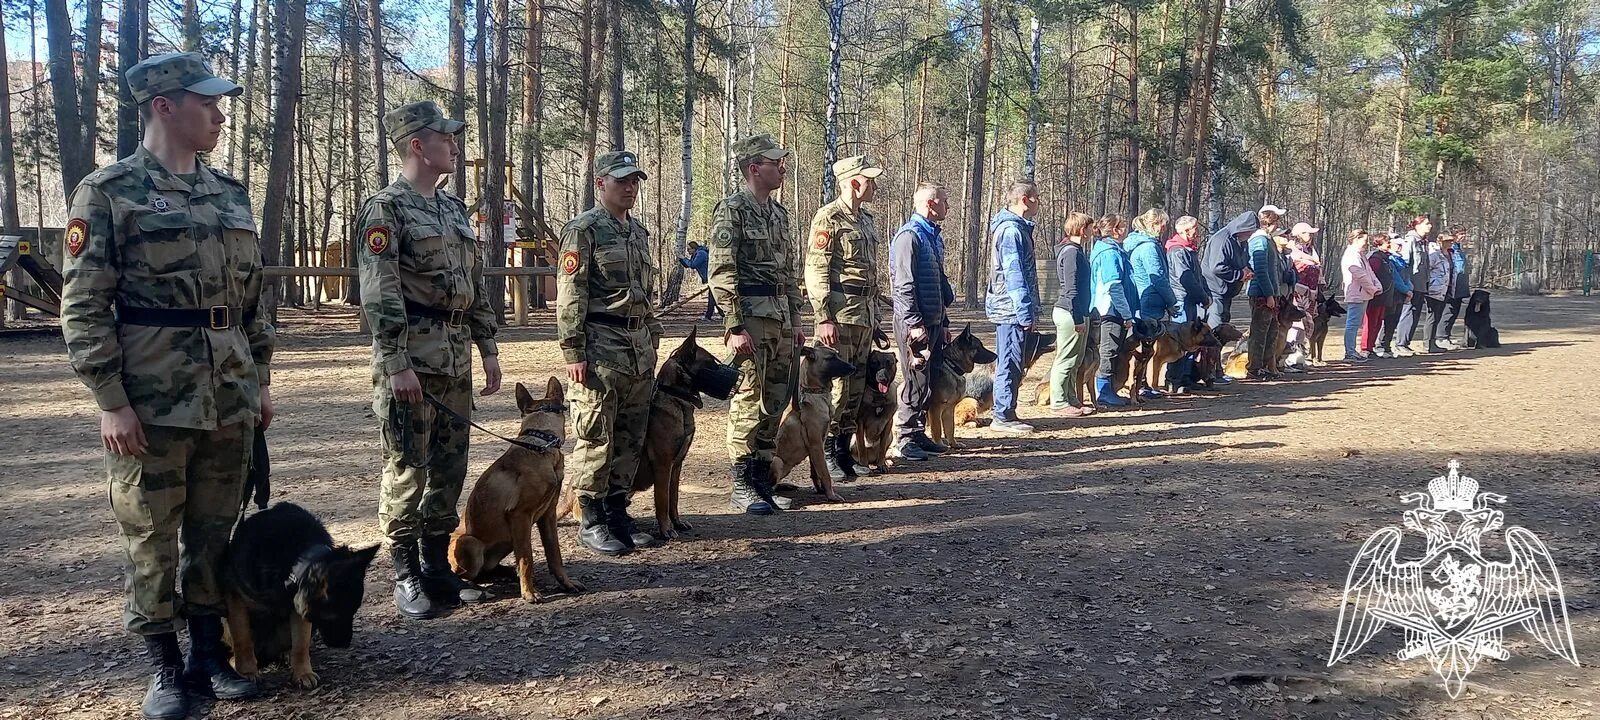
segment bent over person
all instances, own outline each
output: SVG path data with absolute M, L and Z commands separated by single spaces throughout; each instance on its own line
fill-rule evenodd
M 439 178 L 453 170 L 464 121 L 446 118 L 434 101 L 419 101 L 402 106 L 384 116 L 385 130 L 403 164 L 400 177 L 366 201 L 358 218 L 361 302 L 373 335 L 373 409 L 380 426 L 385 459 L 379 502 L 379 526 L 389 543 L 394 566 L 394 599 L 401 616 L 414 619 L 435 618 L 463 602 L 481 602 L 488 594 L 455 575 L 448 562 L 449 537 L 459 523 L 457 507 L 467 473 L 471 400 L 471 343 L 478 347 L 485 377 L 484 396 L 498 391 L 502 379 L 494 337 L 498 323 L 484 290 L 482 252 L 463 201 L 435 187 Z
M 215 76 L 199 53 L 175 53 L 151 57 L 129 69 L 125 78 L 147 128 L 141 145 L 133 154 L 87 176 L 72 193 L 64 239 L 62 325 L 73 368 L 98 404 L 112 511 L 117 519 L 128 561 L 124 624 L 143 639 L 153 671 L 140 711 L 147 720 L 174 720 L 188 715 L 187 691 L 232 700 L 257 695 L 257 685 L 232 671 L 222 637 L 223 596 L 218 585 L 223 555 L 240 508 L 256 427 L 272 422 L 269 366 L 276 338 L 261 305 L 261 255 L 247 190 L 240 182 L 205 165 L 196 154 L 214 149 L 225 117 L 217 105 L 221 96 L 239 96 L 239 85 Z M 178 646 L 179 617 L 186 618 L 190 636 L 187 668 Z
M 579 542 L 596 553 L 615 556 L 655 543 L 655 537 L 638 531 L 627 510 L 633 481 L 638 469 L 654 389 L 656 351 L 663 330 L 651 301 L 657 270 L 652 263 L 648 231 L 629 213 L 637 200 L 639 183 L 647 178 L 632 152 L 607 152 L 596 159 L 597 205 L 563 226 L 558 277 L 557 336 L 571 383 L 572 421 L 576 441 L 566 460 L 566 481 L 577 493 L 580 512 Z

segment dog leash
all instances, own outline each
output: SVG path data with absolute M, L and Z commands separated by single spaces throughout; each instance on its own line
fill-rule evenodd
M 465 423 L 482 432 L 514 446 L 540 453 L 545 453 L 558 448 L 562 445 L 562 439 L 552 434 L 536 430 L 526 431 L 516 438 L 508 438 L 489 430 L 449 407 L 430 393 L 423 391 L 424 398 L 437 409 L 455 420 Z M 566 408 L 564 404 L 549 403 L 535 409 L 565 412 Z M 524 440 L 523 437 L 530 437 L 534 440 Z

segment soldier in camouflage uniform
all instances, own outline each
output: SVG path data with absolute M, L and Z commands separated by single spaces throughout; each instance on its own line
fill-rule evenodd
M 819 208 L 812 222 L 804 273 L 807 292 L 815 315 L 817 344 L 831 347 L 856 368 L 853 374 L 835 381 L 833 392 L 834 406 L 824 454 L 829 473 L 838 482 L 871 471 L 856 464 L 850 450 L 865 385 L 867 362 L 873 335 L 878 326 L 879 311 L 875 303 L 881 292 L 876 258 L 880 241 L 874 216 L 861 206 L 875 198 L 875 180 L 883 171 L 864 156 L 853 156 L 837 161 L 832 167 L 839 189 L 837 199 Z
M 650 407 L 653 398 L 656 352 L 662 332 L 652 301 L 657 270 L 652 261 L 648 231 L 629 212 L 636 202 L 639 183 L 647 178 L 632 152 L 607 152 L 596 159 L 597 205 L 564 225 L 558 276 L 557 335 L 572 383 L 571 401 L 575 443 L 566 460 L 566 482 L 577 492 L 580 511 L 580 543 L 596 552 L 614 557 L 655 542 L 655 537 L 638 531 L 627 511 L 632 484 L 638 469 Z
M 797 319 L 803 306 L 788 210 L 770 195 L 783 185 L 790 151 L 779 147 L 769 134 L 745 138 L 733 146 L 733 157 L 744 179 L 744 188 L 722 200 L 713 210 L 710 291 L 725 310 L 725 342 L 734 354 L 733 366 L 740 372 L 740 382 L 730 404 L 727 443 L 732 466 L 732 506 L 752 514 L 765 515 L 792 505 L 788 498 L 773 496 L 770 470 L 780 419 L 790 400 L 790 377 L 796 349 L 806 341 Z
M 242 88 L 213 74 L 199 53 L 173 53 L 150 58 L 129 69 L 125 78 L 148 129 L 136 153 L 87 176 L 71 195 L 63 254 L 62 328 L 74 370 L 92 392 L 98 407 L 113 509 L 128 558 L 124 620 L 129 630 L 142 636 L 155 671 L 142 705 L 144 718 L 177 719 L 188 713 L 185 689 L 231 700 L 256 695 L 257 686 L 230 669 L 222 639 L 223 596 L 218 584 L 223 554 L 239 511 L 256 427 L 271 423 L 270 366 L 275 334 L 261 305 L 261 256 L 248 193 L 242 183 L 205 165 L 196 156 L 215 147 L 225 117 L 217 106 L 220 96 L 237 96 Z M 180 615 L 187 619 L 191 643 L 186 671 L 176 635 Z
M 487 383 L 479 395 L 491 395 L 500 388 L 501 375 L 494 338 L 498 319 L 489 305 L 483 282 L 484 250 L 476 237 L 464 202 L 435 186 L 439 178 L 453 170 L 464 122 L 447 118 L 433 101 L 419 101 L 402 106 L 384 116 L 385 129 L 403 163 L 400 177 L 366 201 L 357 222 L 362 306 L 373 333 L 373 409 L 380 425 L 385 458 L 379 502 L 379 521 L 394 560 L 396 607 L 403 616 L 415 619 L 436 618 L 462 602 L 482 602 L 488 595 L 452 573 L 447 557 L 449 537 L 458 525 L 457 505 L 467 473 L 472 380 L 470 344 L 476 344 Z M 455 414 L 438 409 L 426 396 L 430 396 Z

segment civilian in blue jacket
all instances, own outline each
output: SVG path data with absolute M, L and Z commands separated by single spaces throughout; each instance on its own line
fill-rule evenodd
M 1266 367 L 1265 360 L 1274 353 L 1269 351 L 1276 334 L 1277 311 L 1280 303 L 1280 285 L 1282 281 L 1282 255 L 1273 237 L 1285 211 L 1275 205 L 1266 205 L 1258 213 L 1259 228 L 1249 238 L 1248 247 L 1251 276 L 1248 281 L 1247 292 L 1251 306 L 1251 319 L 1248 343 L 1248 366 L 1251 379 L 1266 380 L 1277 378 L 1276 368 Z
M 1161 239 L 1170 218 L 1164 210 L 1150 209 L 1133 220 L 1133 230 L 1124 241 L 1123 248 L 1128 254 L 1134 290 L 1139 299 L 1138 317 L 1153 322 L 1162 322 L 1175 312 L 1177 300 L 1171 286 L 1171 277 Z M 1141 396 L 1148 398 L 1160 398 L 1165 394 L 1153 386 L 1140 389 Z
M 1117 359 L 1124 352 L 1128 336 L 1138 312 L 1138 297 L 1133 287 L 1131 266 L 1119 239 L 1124 228 L 1122 217 L 1113 214 L 1103 217 L 1100 222 L 1101 238 L 1091 251 L 1092 299 L 1090 312 L 1097 325 L 1097 348 L 1100 359 L 1095 382 L 1096 403 L 1114 407 L 1125 406 L 1127 402 L 1118 396 L 1112 384 Z
M 1231 310 L 1233 301 L 1243 288 L 1249 261 L 1246 240 L 1259 227 L 1256 211 L 1247 211 L 1238 215 L 1209 237 L 1201 253 L 1200 272 L 1213 303 L 1206 308 L 1208 325 L 1214 329 L 1225 323 L 1231 323 Z M 1227 384 L 1232 379 L 1223 374 L 1221 362 L 1214 362 L 1215 376 L 1209 380 L 1219 384 Z M 1211 351 L 1220 355 L 1220 349 Z
M 939 222 L 947 216 L 949 209 L 947 192 L 941 185 L 923 182 L 913 197 L 915 213 L 894 235 L 890 244 L 890 286 L 893 308 L 893 325 L 902 380 L 899 386 L 895 421 L 898 434 L 892 453 L 904 460 L 924 460 L 949 449 L 927 437 L 925 429 L 933 372 L 942 360 L 943 345 L 951 339 L 946 310 L 955 296 L 943 268 L 943 242 Z
M 1036 187 L 1031 181 L 1017 181 L 1006 194 L 1008 206 L 995 215 L 988 228 L 993 243 L 986 303 L 986 316 L 997 325 L 997 358 L 991 429 L 1000 432 L 1018 434 L 1031 433 L 1034 428 L 1016 418 L 1017 392 L 1022 381 L 1025 338 L 1038 322 L 1040 309 L 1036 263 L 1033 245 L 1034 218 L 1039 202 Z
M 678 259 L 681 266 L 696 271 L 703 285 L 708 281 L 708 267 L 709 263 L 708 250 L 693 240 L 687 243 L 688 257 Z M 721 312 L 716 304 L 714 294 L 707 289 L 707 309 L 702 319 L 710 321 Z
M 1392 239 L 1386 234 L 1381 233 L 1374 237 L 1390 247 L 1391 251 L 1387 258 L 1394 290 L 1394 302 L 1386 309 L 1378 339 L 1378 348 L 1374 351 L 1379 357 L 1390 358 L 1396 357 L 1394 343 L 1404 308 L 1408 308 L 1413 296 L 1414 288 L 1410 266 L 1405 257 L 1397 252 L 1393 252 L 1394 247 Z
M 1078 371 L 1086 345 L 1091 288 L 1089 260 L 1084 246 L 1092 239 L 1094 219 L 1085 213 L 1072 212 L 1066 221 L 1064 234 L 1056 250 L 1057 275 L 1059 282 L 1059 292 L 1052 316 L 1056 328 L 1057 350 L 1050 374 L 1052 410 L 1057 415 L 1071 417 L 1092 413 L 1092 403 L 1085 404 L 1079 396 Z
M 1198 248 L 1195 238 L 1198 234 L 1198 220 L 1191 216 L 1182 216 L 1174 223 L 1175 233 L 1165 244 L 1167 261 L 1172 291 L 1177 299 L 1174 321 L 1181 323 L 1200 318 L 1202 308 L 1208 309 L 1212 302 L 1209 290 L 1201 272 Z M 1192 353 L 1169 365 L 1169 384 L 1186 389 L 1191 382 L 1197 353 Z

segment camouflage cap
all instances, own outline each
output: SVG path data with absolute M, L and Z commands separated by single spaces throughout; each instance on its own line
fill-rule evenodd
M 239 96 L 244 89 L 233 81 L 216 76 L 209 64 L 199 52 L 179 52 L 150 56 L 127 70 L 125 78 L 136 104 L 142 104 L 156 97 L 182 90 L 205 96 Z
M 626 178 L 637 174 L 641 180 L 648 179 L 648 175 L 639 167 L 636 154 L 626 151 L 615 151 L 602 154 L 595 160 L 595 177 L 609 176 L 615 178 Z
M 423 129 L 427 129 L 453 136 L 466 128 L 466 123 L 459 120 L 448 119 L 434 101 L 426 100 L 408 103 L 384 114 L 384 126 L 391 143 L 398 143 Z
M 883 173 L 883 169 L 876 166 L 865 154 L 843 158 L 832 165 L 832 170 L 837 181 L 842 182 L 859 175 L 870 179 L 875 178 Z
M 741 165 L 758 156 L 770 160 L 777 160 L 785 158 L 791 154 L 790 150 L 780 147 L 770 134 L 758 134 L 741 139 L 732 145 L 731 152 L 732 160 Z

